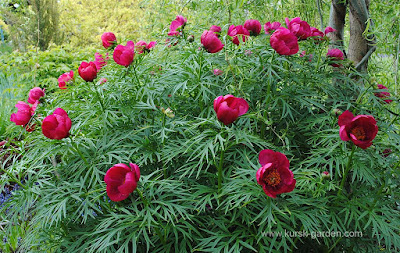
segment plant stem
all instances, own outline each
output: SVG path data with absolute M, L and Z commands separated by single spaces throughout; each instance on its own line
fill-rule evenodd
M 342 192 L 347 176 L 351 168 L 353 155 L 355 151 L 355 145 L 352 146 L 351 154 L 349 156 L 345 171 L 343 176 L 342 179 L 339 190 L 337 196 L 339 196 Z
M 221 151 L 220 158 L 218 168 L 218 193 L 221 193 L 222 183 L 222 169 L 224 157 L 225 150 L 224 149 Z
M 71 136 L 69 136 L 70 140 L 71 140 L 71 144 L 74 149 L 82 159 L 89 168 L 90 166 L 90 165 L 87 161 L 85 157 L 83 155 L 79 149 L 77 145 L 73 140 Z
M 148 205 L 148 201 L 144 198 L 143 194 L 137 187 L 136 190 L 138 193 L 143 203 L 147 206 Z
M 94 86 L 95 92 L 99 101 L 101 105 L 102 111 L 105 112 L 105 108 L 102 100 L 98 91 L 95 83 L 93 82 L 92 82 Z

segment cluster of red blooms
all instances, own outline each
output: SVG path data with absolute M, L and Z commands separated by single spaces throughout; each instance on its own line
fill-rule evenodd
M 259 152 L 259 161 L 261 165 L 256 174 L 257 183 L 261 185 L 266 195 L 275 198 L 278 194 L 290 192 L 295 188 L 296 181 L 289 167 L 289 161 L 284 154 L 267 149 Z M 264 24 L 265 33 L 270 35 L 270 44 L 275 51 L 282 55 L 291 55 L 297 53 L 299 49 L 298 41 L 304 40 L 310 37 L 319 40 L 324 39 L 327 34 L 336 30 L 328 26 L 323 33 L 297 17 L 291 20 L 286 18 L 286 29 L 278 22 L 268 22 Z M 352 141 L 355 145 L 365 149 L 372 145 L 373 140 L 377 134 L 378 130 L 374 117 L 370 115 L 361 115 L 355 116 L 348 110 L 339 116 L 338 123 L 340 127 L 339 134 L 343 141 Z M 121 201 L 125 199 L 136 189 L 140 176 L 140 169 L 136 164 L 130 163 L 130 167 L 121 163 L 113 166 L 106 173 L 104 180 L 107 185 L 107 193 L 112 201 Z M 155 41 L 148 43 L 141 41 L 135 43 L 128 41 L 126 45 L 117 45 L 116 36 L 110 32 L 106 32 L 101 36 L 102 44 L 107 49 L 113 49 L 113 59 L 117 64 L 127 67 L 131 65 L 135 56 L 135 47 L 137 55 L 147 52 L 156 45 Z M 229 95 L 220 96 L 215 99 L 213 104 L 218 120 L 225 125 L 231 124 L 248 111 L 249 105 L 245 99 Z M 71 120 L 63 108 L 57 108 L 53 113 L 45 118 L 42 123 L 42 132 L 47 138 L 59 140 L 68 137 L 71 126 Z M 33 131 L 34 127 L 28 126 L 34 114 L 40 98 L 45 95 L 44 90 L 36 86 L 29 93 L 28 101 L 32 106 L 20 100 L 16 105 L 18 112 L 12 114 L 10 120 L 25 127 L 29 131 Z M 234 44 L 238 45 L 245 42 L 249 36 L 258 36 L 261 31 L 261 23 L 257 20 L 248 20 L 242 25 L 231 25 L 227 33 Z M 97 78 L 97 74 L 109 61 L 108 53 L 104 56 L 96 52 L 94 61 L 82 62 L 78 69 L 79 74 L 84 81 L 91 82 Z M 224 45 L 219 38 L 221 31 L 221 27 L 213 25 L 201 35 L 201 43 L 206 51 L 210 53 L 216 53 L 223 49 Z M 177 16 L 170 26 L 169 36 L 181 36 L 187 21 L 183 16 Z M 58 77 L 58 82 L 60 89 L 64 89 L 74 81 L 74 73 L 72 70 Z M 327 56 L 334 60 L 344 60 L 343 52 L 338 49 L 330 49 Z M 377 97 L 384 98 L 390 97 L 389 92 L 383 91 L 375 94 Z M 224 74 L 220 69 L 214 69 L 214 75 L 218 76 Z M 379 84 L 377 88 L 387 90 L 385 86 Z M 103 77 L 98 83 L 103 83 L 108 81 Z M 325 171 L 324 176 L 328 177 L 329 173 Z M 393 101 L 385 99 L 386 104 Z M 330 65 L 338 67 L 336 63 Z

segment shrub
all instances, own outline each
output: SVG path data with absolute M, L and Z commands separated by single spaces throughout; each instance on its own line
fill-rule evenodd
M 110 60 L 98 73 L 94 82 L 85 82 L 79 77 L 65 89 L 58 89 L 56 77 L 72 69 L 76 73 L 80 61 L 94 60 L 94 53 L 85 59 L 70 59 L 75 63 L 56 73 L 49 73 L 54 81 L 46 83 L 48 91 L 36 110 L 37 130 L 24 134 L 13 163 L 1 177 L 2 185 L 20 183 L 21 187 L 4 206 L 2 214 L 9 230 L 21 225 L 26 229 L 20 248 L 27 251 L 102 252 L 194 252 L 238 252 L 337 251 L 371 252 L 380 247 L 398 251 L 400 247 L 398 204 L 399 180 L 397 173 L 399 165 L 398 99 L 389 104 L 373 94 L 377 91 L 376 84 L 353 70 L 351 64 L 341 59 L 339 67 L 331 67 L 331 59 L 326 57 L 328 40 L 311 38 L 298 42 L 304 57 L 299 54 L 288 56 L 279 55 L 268 43 L 270 34 L 247 38 L 237 46 L 227 36 L 227 25 L 220 37 L 225 49 L 216 53 L 209 53 L 201 49 L 200 39 L 189 43 L 182 32 L 165 45 L 161 42 L 148 53 L 136 54 L 132 64 L 121 66 Z M 338 114 L 348 109 L 355 115 L 372 115 L 379 130 L 369 147 L 363 149 L 340 139 Z M 68 137 L 57 140 L 47 139 L 40 130 L 40 122 L 57 108 L 65 110 L 72 122 Z M 124 173 L 113 179 L 119 181 L 111 186 L 125 196 L 122 201 L 112 202 L 107 195 L 105 176 L 111 167 L 124 168 Z M 131 172 L 135 180 L 129 179 L 129 189 L 120 189 Z M 136 169 L 129 172 L 129 162 L 140 167 L 140 180 Z M 350 125 L 345 131 L 361 138 Z M 286 182 L 284 188 L 264 189 L 279 186 L 280 179 Z M 223 75 L 214 75 L 214 69 L 222 70 Z M 347 126 L 353 118 L 340 124 Z

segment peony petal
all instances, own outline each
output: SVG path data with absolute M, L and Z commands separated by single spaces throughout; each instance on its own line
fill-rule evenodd
M 140 169 L 138 165 L 131 163 L 130 162 L 130 166 L 131 170 L 135 173 L 135 177 L 136 181 L 139 181 L 140 177 Z
M 268 163 L 276 164 L 275 152 L 273 150 L 269 149 L 263 149 L 259 154 L 259 161 L 262 166 L 263 166 Z
M 112 184 L 107 184 L 106 190 L 107 192 L 107 194 L 112 201 L 116 202 L 124 200 L 127 198 L 128 198 L 129 194 L 123 194 L 118 191 L 118 187 Z
M 344 111 L 338 118 L 338 122 L 339 126 L 347 125 L 348 124 L 352 121 L 354 117 L 353 113 L 352 113 L 348 110 Z
M 134 172 L 130 172 L 125 175 L 125 177 L 124 182 L 118 188 L 119 192 L 120 192 L 123 194 L 128 194 L 128 195 L 134 191 L 136 189 L 137 185 L 136 177 Z
M 342 125 L 340 128 L 339 133 L 341 140 L 345 141 L 349 141 L 350 140 L 346 127 L 346 125 Z

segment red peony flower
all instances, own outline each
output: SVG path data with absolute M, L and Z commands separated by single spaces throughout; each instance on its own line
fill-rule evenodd
M 338 123 L 340 127 L 339 133 L 340 137 L 343 141 L 347 141 L 351 140 L 355 145 L 363 149 L 365 149 L 372 145 L 373 140 L 377 134 L 378 130 L 378 126 L 376 125 L 376 121 L 373 116 L 369 115 L 359 115 L 355 117 L 350 111 L 346 110 L 338 118 Z
M 251 36 L 256 36 L 260 34 L 261 28 L 261 24 L 258 20 L 252 19 L 250 20 L 246 20 L 244 24 L 244 28 L 248 30 L 249 31 Z
M 309 24 L 305 21 L 303 21 L 298 17 L 297 17 L 290 20 L 287 18 L 285 18 L 286 24 L 289 30 L 300 40 L 304 40 L 311 36 L 311 28 Z
M 344 56 L 343 52 L 339 49 L 335 48 L 336 49 L 329 49 L 327 55 L 327 57 L 331 58 L 334 61 L 340 61 L 344 60 Z M 335 63 L 331 63 L 332 66 L 335 67 L 340 67 L 341 65 Z
M 135 55 L 134 48 L 134 44 L 132 41 L 128 41 L 126 46 L 120 45 L 117 46 L 114 51 L 113 56 L 114 61 L 118 64 L 123 66 L 128 67 L 133 61 Z
M 383 91 L 381 92 L 375 93 L 375 97 L 376 96 L 380 98 L 386 98 L 391 96 L 389 92 L 385 91 Z M 388 88 L 380 84 L 378 84 L 378 89 L 384 90 L 388 90 Z M 383 100 L 388 104 L 392 102 L 394 100 L 385 99 L 387 100 Z
M 80 65 L 78 69 L 78 72 L 82 79 L 83 79 L 87 82 L 92 82 L 97 76 L 97 71 L 96 64 L 93 62 L 92 61 L 88 63 L 88 62 L 83 61 Z
M 224 46 L 221 41 L 215 33 L 211 31 L 204 31 L 202 35 L 201 36 L 201 43 L 207 52 L 212 53 L 216 53 L 222 50 Z
M 259 184 L 263 187 L 264 192 L 269 196 L 276 199 L 276 195 L 283 193 L 287 193 L 293 191 L 296 181 L 294 178 L 293 173 L 289 168 L 289 161 L 285 155 L 279 152 L 275 152 L 269 149 L 264 149 L 259 154 L 259 161 L 262 167 L 258 169 L 256 176 L 257 182 Z
M 74 72 L 72 70 L 69 72 L 67 72 L 61 75 L 60 76 L 58 79 L 58 84 L 60 89 L 67 89 L 66 86 L 68 83 L 72 83 L 74 79 Z
M 170 31 L 168 32 L 168 36 L 179 36 L 181 34 L 179 30 L 181 30 L 186 25 L 187 21 L 187 19 L 180 15 L 178 15 L 175 20 L 172 21 L 170 27 Z
M 281 23 L 277 22 L 273 22 L 273 23 L 268 22 L 264 24 L 264 29 L 266 34 L 270 34 L 273 33 L 273 32 L 281 27 Z
M 223 73 L 223 71 L 219 69 L 214 69 L 213 72 L 214 75 L 217 76 L 224 74 Z
M 97 72 L 99 72 L 103 67 L 107 65 L 107 62 L 109 59 L 108 53 L 106 53 L 106 57 L 104 58 L 100 53 L 96 52 L 95 55 L 95 60 L 94 62 L 96 66 Z
M 44 90 L 43 88 L 43 90 L 39 87 L 33 87 L 29 92 L 28 103 L 33 104 L 37 101 L 42 97 L 45 95 Z
M 57 108 L 53 113 L 45 118 L 42 123 L 42 132 L 47 138 L 51 139 L 55 139 L 59 140 L 69 136 L 69 131 L 72 125 L 71 120 L 68 116 L 68 114 L 61 108 Z
M 103 46 L 107 49 L 111 47 L 112 47 L 117 44 L 117 40 L 115 34 L 114 34 L 110 32 L 106 32 L 102 34 L 101 38 Z
M 22 101 L 18 101 L 18 103 L 14 106 L 18 109 L 17 113 L 12 113 L 10 119 L 10 121 L 14 122 L 16 125 L 20 125 L 24 126 L 24 125 L 28 124 L 36 109 L 38 102 L 34 103 L 32 107 L 29 104 Z
M 108 197 L 113 201 L 121 201 L 126 199 L 129 195 L 131 193 L 136 189 L 140 176 L 140 168 L 136 164 L 130 163 L 130 167 L 124 164 L 120 163 L 110 168 L 106 173 L 104 180 L 107 185 L 106 189 Z
M 209 30 L 210 31 L 214 32 L 219 37 L 221 31 L 221 27 L 220 26 L 212 25 Z
M 155 47 L 156 41 L 152 41 L 148 44 L 144 41 L 138 41 L 135 45 L 135 47 L 137 51 L 138 54 L 141 54 L 145 52 L 149 52 L 151 48 Z
M 297 37 L 288 30 L 288 29 L 282 27 L 278 29 L 271 35 L 270 40 L 270 44 L 271 46 L 278 54 L 283 55 L 291 55 L 295 54 L 299 51 L 298 40 L 297 42 Z
M 325 28 L 324 33 L 326 35 L 329 33 L 334 32 L 338 31 L 337 30 L 329 26 Z
M 240 41 L 239 42 L 239 37 L 242 37 L 242 41 L 245 42 L 250 34 L 248 30 L 241 25 L 237 26 L 233 25 L 231 25 L 228 30 L 228 36 L 232 37 L 232 42 L 237 45 L 239 45 Z
M 310 36 L 308 37 L 320 37 L 320 38 L 324 37 L 325 34 L 321 31 L 318 29 L 314 27 L 309 28 L 311 29 Z
M 248 111 L 249 107 L 248 103 L 244 99 L 240 98 L 237 98 L 232 95 L 228 94 L 229 95 L 221 96 L 217 97 L 214 101 L 214 109 L 217 114 L 217 117 L 219 121 L 223 122 L 223 124 L 228 125 L 232 123 L 240 116 L 244 114 Z

